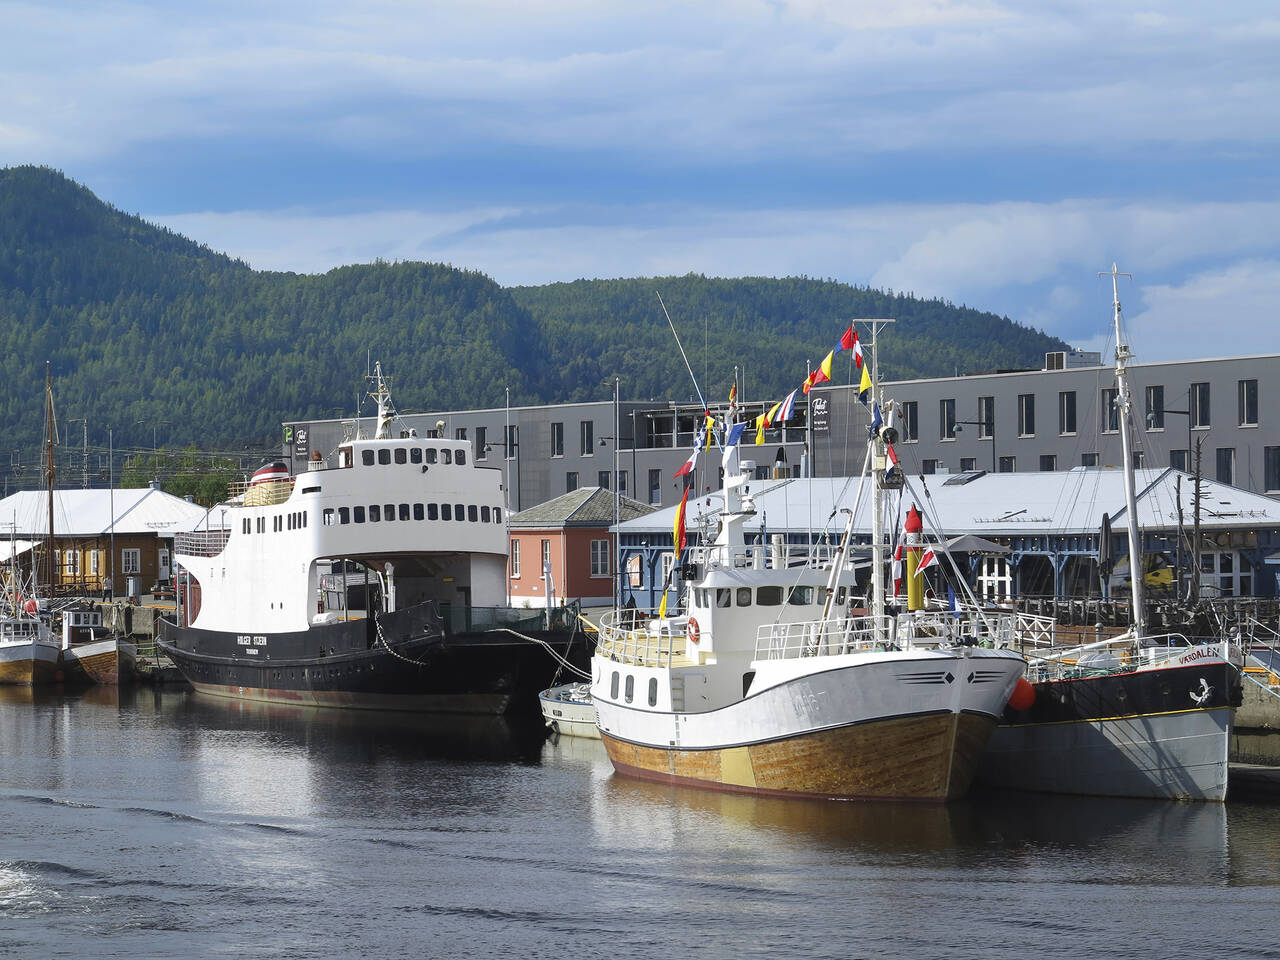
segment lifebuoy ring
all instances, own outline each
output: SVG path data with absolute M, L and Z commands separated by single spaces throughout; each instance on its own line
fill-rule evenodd
M 700 638 L 700 628 L 696 619 L 689 617 L 687 624 L 687 634 L 688 638 L 692 643 L 697 644 Z

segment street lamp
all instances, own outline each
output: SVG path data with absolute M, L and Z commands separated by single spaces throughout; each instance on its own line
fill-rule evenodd
M 988 432 L 991 445 L 992 466 L 991 471 L 994 475 L 997 471 L 997 459 L 994 409 L 989 419 L 983 421 L 955 420 L 955 433 L 962 432 L 961 424 L 985 428 Z M 977 439 L 984 439 L 980 435 Z
M 1189 561 L 1191 578 L 1190 591 L 1192 600 L 1197 601 L 1200 595 L 1201 577 L 1199 552 L 1200 548 L 1200 523 L 1201 481 L 1200 454 L 1203 438 L 1197 436 L 1193 452 L 1192 443 L 1191 396 L 1189 388 L 1187 394 L 1188 410 L 1179 410 L 1166 408 L 1148 413 L 1146 418 L 1148 430 L 1154 428 L 1158 418 L 1157 414 L 1161 415 L 1160 422 L 1162 426 L 1162 415 L 1171 413 L 1187 417 L 1187 433 L 1188 447 L 1186 452 L 1187 462 L 1183 463 L 1184 472 L 1191 472 L 1193 462 L 1193 520 L 1192 549 Z M 1181 553 L 1182 537 L 1179 536 L 1179 547 L 1175 561 L 1175 570 L 1181 583 Z

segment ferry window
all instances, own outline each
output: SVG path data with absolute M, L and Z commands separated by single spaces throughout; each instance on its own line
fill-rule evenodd
M 391 461 L 391 449 L 383 448 L 378 450 L 378 463 L 381 465 L 389 465 Z
M 307 522 L 308 512 L 304 510 L 301 514 L 302 525 L 304 528 L 307 527 Z
M 452 508 L 451 504 L 445 503 L 440 505 L 441 509 L 441 519 L 447 521 L 452 520 Z
M 493 517 L 495 523 L 502 523 L 502 509 L 496 506 L 493 510 Z
M 614 671 L 611 678 L 610 695 L 611 699 L 616 700 L 618 696 L 620 679 L 618 671 Z
M 459 465 L 465 465 L 466 461 L 466 452 L 463 450 L 457 450 L 455 458 L 455 463 Z
M 415 503 L 413 506 L 413 514 L 414 520 L 421 521 L 424 519 L 424 508 L 422 503 Z
M 335 512 L 333 508 L 327 508 L 323 510 L 322 517 L 322 522 L 324 526 L 334 525 Z
M 452 451 L 448 449 L 443 449 L 441 452 L 441 462 L 444 464 L 450 464 L 452 461 Z
M 338 510 L 339 522 L 344 525 L 349 523 L 349 509 L 346 507 L 340 507 Z
M 455 516 L 455 520 L 460 521 L 465 521 L 465 509 L 463 504 L 455 504 L 454 508 Z
M 438 455 L 436 449 L 432 448 L 425 448 L 424 451 L 425 462 L 428 464 L 436 464 Z
M 814 588 L 811 586 L 799 586 L 791 588 L 788 598 L 788 603 L 792 605 L 808 605 L 814 603 Z
M 715 594 L 715 599 L 716 607 L 721 608 L 729 608 L 731 604 L 732 589 L 728 588 L 717 588 Z
M 648 705 L 652 707 L 656 706 L 657 702 L 658 682 L 656 677 L 650 677 L 648 684 Z
M 374 451 L 366 449 L 362 451 L 362 463 L 366 466 L 373 466 L 375 461 L 374 456 Z
M 265 517 L 257 517 L 256 520 L 256 529 L 258 533 L 265 533 Z
M 242 521 L 242 533 L 247 534 L 251 533 L 251 529 L 250 524 L 251 522 L 249 518 L 244 518 Z
M 354 523 L 360 524 L 365 522 L 365 514 L 364 507 L 360 506 L 353 507 L 353 519 Z
M 381 510 L 379 505 L 373 504 L 375 505 L 369 505 L 368 510 L 369 522 L 379 522 L 381 519 Z M 357 522 L 361 522 L 358 519 Z
M 432 503 L 427 505 L 427 515 L 428 519 L 433 521 L 438 519 L 438 504 Z
M 471 522 L 478 522 L 478 508 L 474 505 L 468 505 L 468 520 Z
M 422 461 L 422 451 L 418 448 L 414 448 L 409 451 L 409 459 L 412 464 L 420 464 Z
M 288 530 L 294 529 L 295 514 L 290 513 L 286 515 L 286 525 Z
M 399 518 L 402 521 L 408 521 L 410 518 L 410 507 L 408 503 L 401 503 L 398 508 Z
M 741 607 L 746 607 L 752 605 L 752 593 L 751 588 L 745 587 L 741 587 L 736 589 L 736 606 Z
M 384 518 L 388 521 L 394 521 L 396 518 L 396 508 L 395 504 L 386 504 L 384 507 Z
M 625 684 L 625 699 L 627 703 L 632 703 L 634 696 L 634 675 L 629 674 L 626 679 Z
M 398 448 L 394 450 L 394 463 L 404 465 L 407 461 L 407 451 L 403 448 Z
M 782 604 L 782 588 L 779 586 L 769 586 L 757 588 L 757 604 L 767 606 L 777 606 Z
M 489 523 L 491 520 L 491 509 L 488 505 L 481 506 L 481 522 Z

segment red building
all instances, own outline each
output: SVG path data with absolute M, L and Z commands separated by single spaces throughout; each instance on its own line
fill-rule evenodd
M 510 522 L 509 587 L 512 606 L 540 607 L 578 601 L 583 607 L 613 604 L 616 578 L 616 539 L 610 528 L 615 524 L 615 508 L 619 520 L 624 522 L 653 512 L 654 508 L 599 487 L 583 487 L 511 516 Z

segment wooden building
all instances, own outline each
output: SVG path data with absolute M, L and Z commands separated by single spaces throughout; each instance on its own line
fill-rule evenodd
M 175 532 L 188 528 L 206 515 L 205 508 L 152 487 L 137 489 L 58 489 L 53 493 L 52 586 L 49 575 L 49 499 L 46 491 L 22 491 L 0 500 L 0 557 L 5 581 L 16 575 L 22 584 L 30 583 L 33 568 L 42 594 L 93 596 L 124 596 L 132 585 L 136 592 L 150 593 L 156 585 L 167 585 L 172 577 L 172 539 Z

